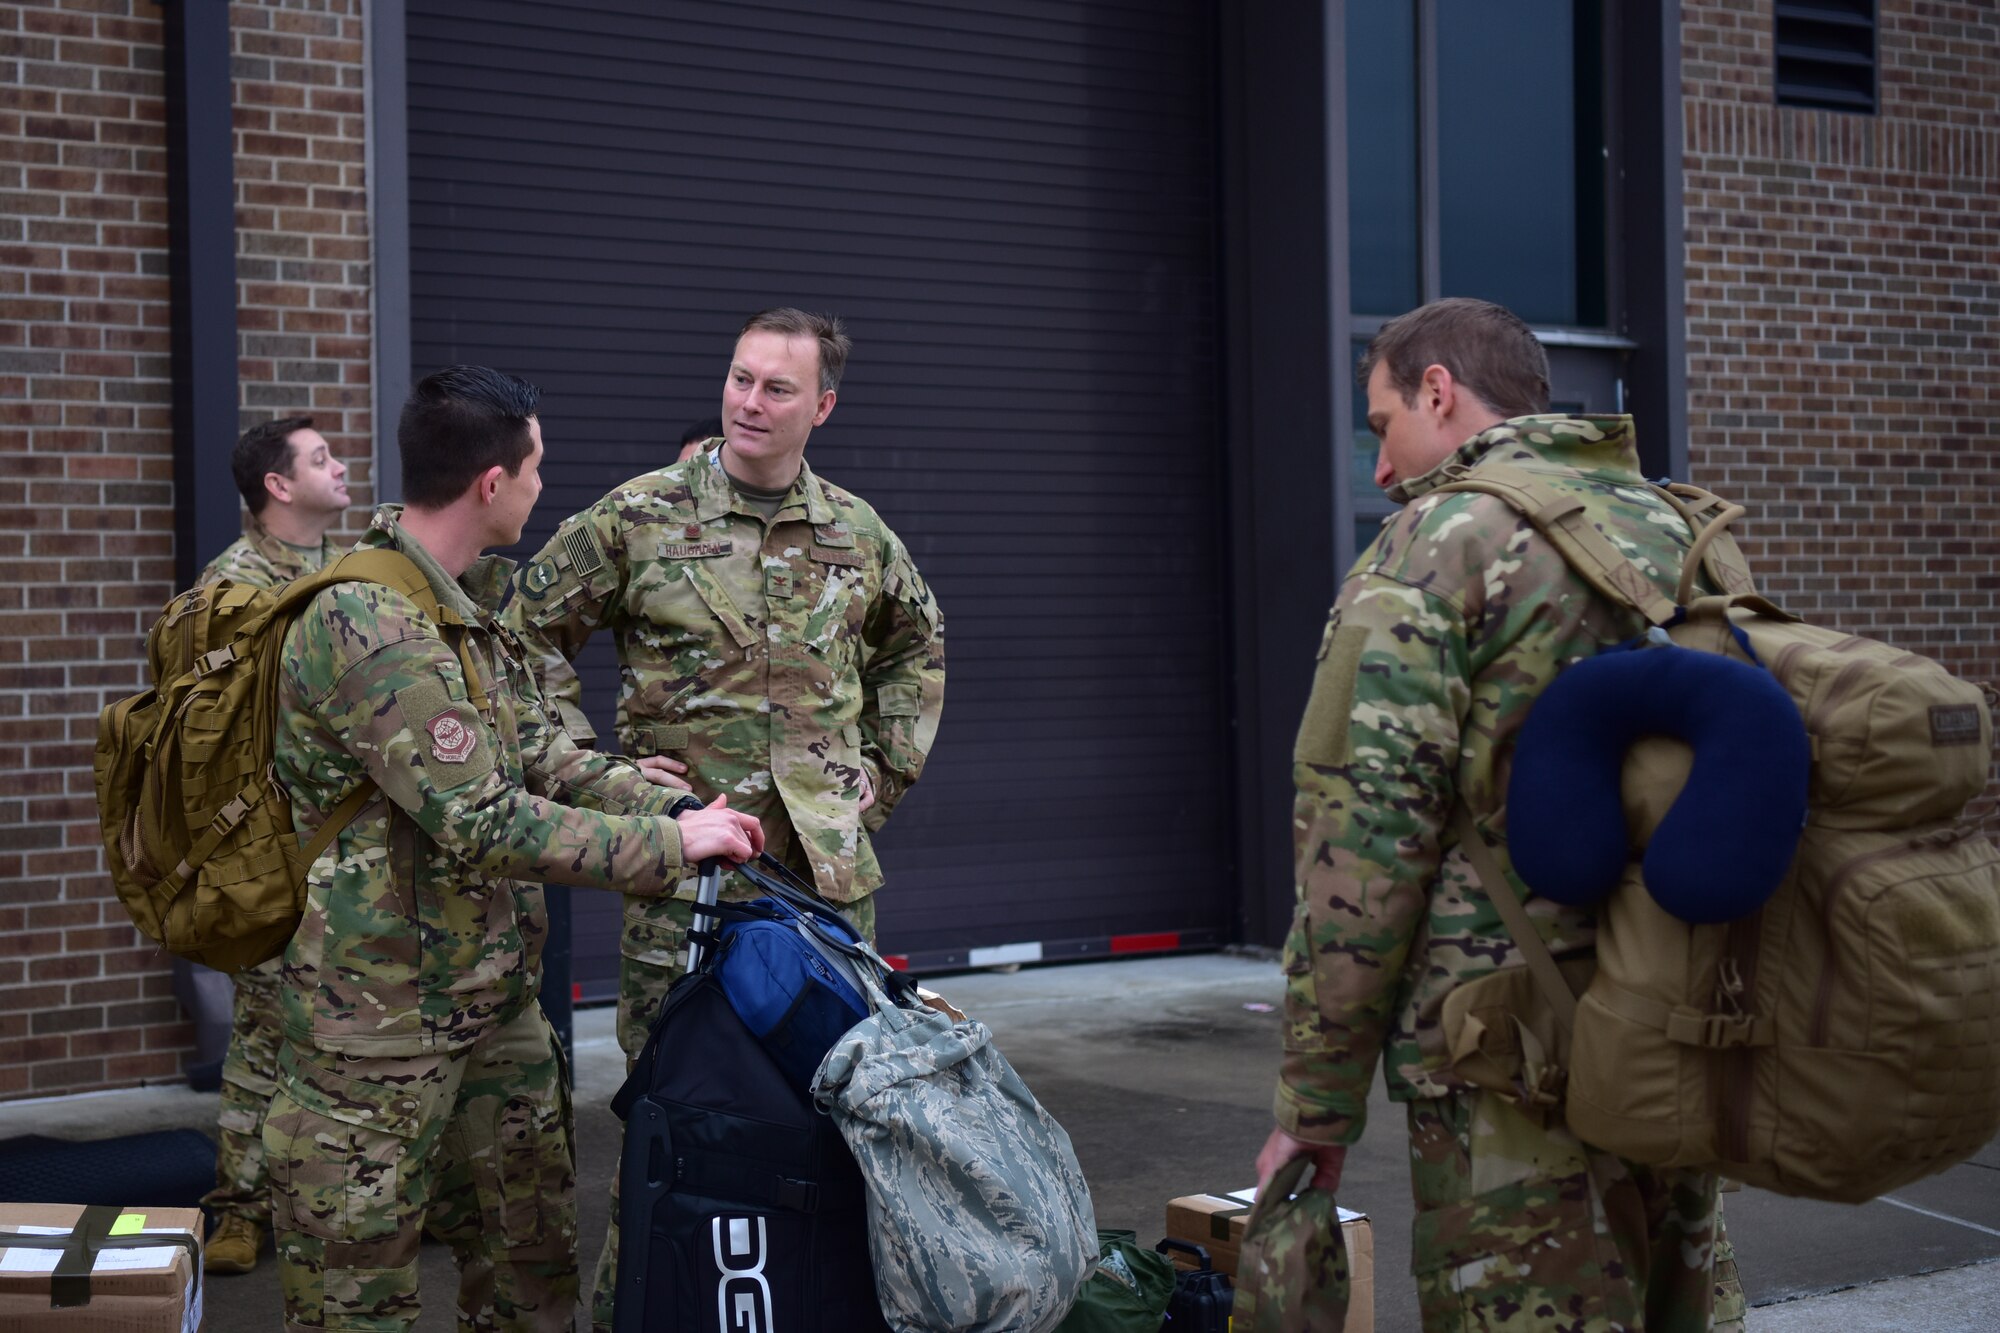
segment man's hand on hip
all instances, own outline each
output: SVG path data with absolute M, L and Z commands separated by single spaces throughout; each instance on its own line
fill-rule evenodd
M 1336 1194 L 1344 1165 L 1346 1147 L 1338 1145 L 1313 1144 L 1296 1138 L 1280 1127 L 1275 1127 L 1256 1159 L 1257 1182 L 1261 1191 L 1281 1165 L 1295 1157 L 1311 1157 L 1317 1168 L 1306 1186 Z
M 718 797 L 704 808 L 679 815 L 676 820 L 681 835 L 682 859 L 685 864 L 694 864 L 717 857 L 732 864 L 739 864 L 760 854 L 764 847 L 764 835 L 757 817 L 726 809 L 727 795 Z
M 642 773 L 655 784 L 688 791 L 692 790 L 690 783 L 681 776 L 687 772 L 687 764 L 662 756 L 655 755 L 639 758 L 636 763 Z

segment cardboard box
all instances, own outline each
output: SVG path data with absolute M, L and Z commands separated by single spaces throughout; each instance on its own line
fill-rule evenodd
M 131 1208 L 94 1214 L 91 1220 L 106 1228 L 88 1258 L 77 1279 L 58 1282 L 56 1271 L 67 1250 L 79 1251 L 78 1225 L 87 1211 L 80 1205 L 0 1203 L 0 1328 L 10 1333 L 199 1333 L 203 1319 L 200 1249 L 204 1225 L 199 1209 Z M 40 1244 L 7 1243 L 10 1238 L 33 1236 Z M 58 1294 L 78 1303 L 53 1304 Z M 60 1240 L 64 1249 L 46 1243 Z
M 1232 1192 L 1186 1196 L 1168 1202 L 1165 1235 L 1205 1247 L 1215 1268 L 1234 1278 L 1241 1245 L 1256 1192 L 1254 1187 Z M 1351 1297 L 1344 1333 L 1373 1333 L 1373 1254 L 1372 1229 L 1366 1216 L 1343 1208 L 1339 1212 L 1351 1273 Z M 1189 1256 L 1173 1254 L 1177 1266 L 1191 1268 L 1195 1266 Z

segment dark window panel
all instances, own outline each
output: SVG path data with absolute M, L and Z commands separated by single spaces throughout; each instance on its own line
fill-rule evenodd
M 1574 71 L 1566 58 L 1573 44 L 1570 0 L 1520 0 L 1501 6 L 1482 0 L 1437 0 L 1437 39 L 1441 255 L 1443 296 L 1477 296 L 1506 305 L 1531 323 L 1568 325 L 1576 320 L 1574 132 Z
M 1345 6 L 1345 51 L 1351 304 L 1356 313 L 1396 315 L 1421 303 L 1416 5 L 1405 3 L 1357 3 Z

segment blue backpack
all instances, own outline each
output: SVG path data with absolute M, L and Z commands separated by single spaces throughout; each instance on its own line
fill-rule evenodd
M 835 1042 L 870 1013 L 852 962 L 838 948 L 862 943 L 858 932 L 832 909 L 807 905 L 794 896 L 773 895 L 746 903 L 718 903 L 716 913 L 729 918 L 719 932 L 717 975 L 722 991 L 746 1028 L 758 1039 L 794 1088 L 807 1094 L 818 1065 Z M 756 882 L 764 877 L 751 866 L 743 870 Z

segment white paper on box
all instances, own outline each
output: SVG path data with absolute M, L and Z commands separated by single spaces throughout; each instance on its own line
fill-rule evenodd
M 112 1248 L 98 1251 L 92 1270 L 96 1273 L 164 1268 L 172 1263 L 172 1249 L 153 1247 L 149 1248 Z M 55 1249 L 12 1247 L 0 1252 L 0 1272 L 22 1274 L 53 1273 L 63 1254 Z M 9 1232 L 0 1232 L 0 1242 L 8 1234 L 64 1236 L 70 1234 L 71 1228 L 22 1225 Z M 178 1229 L 170 1231 L 149 1231 L 126 1233 L 133 1236 L 170 1235 L 190 1235 L 190 1231 Z
M 199 1333 L 202 1322 L 205 1294 L 205 1286 L 197 1271 L 192 1284 L 192 1294 L 183 1323 L 182 1333 Z
M 1258 1191 L 1255 1186 L 1231 1192 L 1223 1196 L 1247 1205 L 1254 1205 Z M 1365 1215 L 1343 1208 L 1337 1208 L 1338 1219 L 1343 1225 L 1360 1219 Z

